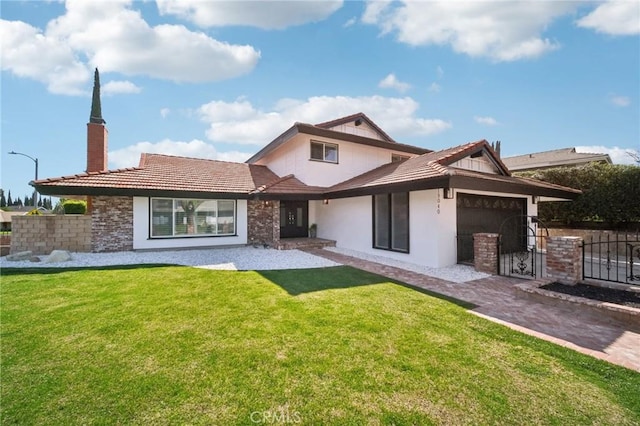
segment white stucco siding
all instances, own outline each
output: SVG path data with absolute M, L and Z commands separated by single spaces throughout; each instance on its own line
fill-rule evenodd
M 194 237 L 153 239 L 149 238 L 150 233 L 149 230 L 150 223 L 149 216 L 149 198 L 145 197 L 134 197 L 133 204 L 133 228 L 134 232 L 133 245 L 133 250 L 148 249 L 163 249 L 203 247 L 224 246 L 243 245 L 247 244 L 247 204 L 246 200 L 237 200 L 236 207 L 236 225 L 237 235 L 233 236 L 207 237 Z
M 307 185 L 328 187 L 349 179 L 390 162 L 393 152 L 406 156 L 413 156 L 410 154 L 366 145 L 320 137 L 299 134 L 261 159 L 256 164 L 265 165 L 280 176 L 292 174 Z M 334 163 L 310 160 L 310 145 L 312 140 L 338 145 L 338 163 Z
M 437 190 L 410 192 L 409 208 L 410 232 L 410 253 L 404 253 L 372 248 L 373 230 L 372 223 L 373 217 L 371 196 L 332 200 L 327 204 L 316 205 L 315 214 L 318 225 L 318 236 L 336 241 L 337 247 L 411 263 L 433 267 L 449 266 L 456 263 L 456 254 L 455 237 L 456 233 L 455 200 L 441 200 L 438 214 Z

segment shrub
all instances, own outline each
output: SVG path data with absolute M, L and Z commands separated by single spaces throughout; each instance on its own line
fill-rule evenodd
M 593 163 L 580 167 L 564 167 L 519 173 L 514 174 L 534 178 L 547 182 L 579 189 L 584 192 L 573 202 L 542 202 L 538 208 L 538 215 L 542 221 L 559 221 L 568 224 L 584 221 L 603 221 L 615 226 L 627 223 L 640 221 L 640 167 L 628 165 L 617 165 L 597 163 Z
M 87 210 L 87 205 L 86 201 L 78 200 L 65 200 L 62 204 L 65 214 L 85 214 Z

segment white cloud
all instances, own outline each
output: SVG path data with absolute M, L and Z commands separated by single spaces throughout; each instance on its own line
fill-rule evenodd
M 437 93 L 441 91 L 441 87 L 438 83 L 434 82 L 429 86 L 429 92 L 432 92 Z
M 595 30 L 596 32 L 614 35 L 629 35 L 640 34 L 640 2 L 636 1 L 609 1 L 600 5 L 594 10 L 586 16 L 577 21 L 578 26 Z
M 357 18 L 356 17 L 352 17 L 343 24 L 343 27 L 346 28 L 350 27 L 356 24 L 357 20 Z
M 216 40 L 201 32 L 194 32 L 181 25 L 163 25 L 151 26 L 144 20 L 139 11 L 133 9 L 131 0 L 95 2 L 68 0 L 65 14 L 49 22 L 44 31 L 20 21 L 0 21 L 1 52 L 2 69 L 11 71 L 17 76 L 31 78 L 46 83 L 51 93 L 75 95 L 86 93 L 84 86 L 90 79 L 92 69 L 96 66 L 104 73 L 116 72 L 128 75 L 142 75 L 175 81 L 193 82 L 216 81 L 236 77 L 250 72 L 255 66 L 260 57 L 260 52 L 248 45 L 233 45 Z
M 475 116 L 474 119 L 477 123 L 484 125 L 490 126 L 494 126 L 499 124 L 498 121 L 491 117 L 485 116 L 486 117 L 479 116 Z
M 210 124 L 206 134 L 210 140 L 230 143 L 264 145 L 298 121 L 312 124 L 326 121 L 360 112 L 364 112 L 394 138 L 406 136 L 430 135 L 444 131 L 452 127 L 451 123 L 440 119 L 421 118 L 415 115 L 420 105 L 410 97 L 398 98 L 391 98 L 379 96 L 361 97 L 331 96 L 318 96 L 304 100 L 282 99 L 268 112 L 255 108 L 247 99 L 241 98 L 233 102 L 215 101 L 202 105 L 198 111 L 203 121 Z
M 0 20 L 0 59 L 3 71 L 9 71 L 18 77 L 29 78 L 39 81 L 47 85 L 49 92 L 57 94 L 79 95 L 86 94 L 82 85 L 90 80 L 91 73 L 84 63 L 79 60 L 75 53 L 67 43 L 54 37 L 47 37 L 41 30 L 21 21 L 14 21 Z
M 583 153 L 597 153 L 608 154 L 614 164 L 635 164 L 634 159 L 627 153 L 634 151 L 630 149 L 621 148 L 616 146 L 612 147 L 600 146 L 576 146 L 576 152 Z
M 436 70 L 438 78 L 443 78 L 444 75 L 444 71 L 442 67 L 440 66 L 438 66 Z
M 192 22 L 202 27 L 232 26 L 250 26 L 265 29 L 283 29 L 287 27 L 323 20 L 342 7 L 342 1 L 213 1 L 191 0 L 157 0 L 158 9 L 161 15 L 167 14 L 174 15 Z
M 450 45 L 454 51 L 466 54 L 473 57 L 487 57 L 497 61 L 512 61 L 536 57 L 560 47 L 557 42 L 540 36 L 554 19 L 573 11 L 578 7 L 578 3 L 570 2 L 535 1 L 521 2 L 489 1 L 469 2 L 450 1 L 444 2 L 433 1 L 419 2 L 387 2 L 369 1 L 362 18 L 363 22 L 377 25 L 383 34 L 394 33 L 399 41 L 413 46 L 432 45 Z
M 620 107 L 625 107 L 629 106 L 631 103 L 631 99 L 625 96 L 614 95 L 610 95 L 609 100 L 613 105 Z
M 384 79 L 379 82 L 378 87 L 383 88 L 390 88 L 395 89 L 402 93 L 406 92 L 411 86 L 407 83 L 399 81 L 395 75 L 396 74 L 390 73 L 392 74 L 387 75 Z
M 201 140 L 195 139 L 189 142 L 175 141 L 169 139 L 165 139 L 157 143 L 147 142 L 141 142 L 124 148 L 109 152 L 109 169 L 117 168 L 138 167 L 141 153 L 153 153 L 178 156 L 241 162 L 251 157 L 252 153 L 243 153 L 238 151 L 222 152 L 218 152 L 214 146 Z
M 143 90 L 130 81 L 110 81 L 105 84 L 101 86 L 101 92 L 106 95 L 121 94 L 134 94 L 139 93 Z
M 160 110 L 160 114 L 162 118 L 166 118 L 170 113 L 172 111 L 168 108 L 163 108 Z

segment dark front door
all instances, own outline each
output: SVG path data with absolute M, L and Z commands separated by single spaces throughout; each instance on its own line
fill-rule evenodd
M 308 201 L 280 201 L 280 238 L 304 238 L 308 236 Z

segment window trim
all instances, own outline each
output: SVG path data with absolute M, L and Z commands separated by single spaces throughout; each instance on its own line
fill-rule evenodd
M 322 162 L 332 164 L 339 164 L 339 145 L 334 143 L 327 142 L 315 140 L 310 140 L 309 149 L 310 147 L 309 156 L 309 161 L 315 161 Z M 326 150 L 327 146 L 335 148 L 336 154 L 336 161 L 326 160 Z M 323 157 L 322 159 L 312 157 L 313 149 L 314 144 L 322 145 L 322 149 Z
M 394 235 L 393 226 L 393 193 L 380 194 L 372 196 L 372 248 L 382 250 L 408 254 L 410 253 L 410 192 L 403 192 L 394 194 L 406 194 L 407 198 L 406 211 L 406 233 L 407 237 L 406 244 L 406 250 L 393 248 L 393 239 Z M 387 196 L 387 229 L 388 247 L 385 247 L 376 245 L 376 197 Z
M 150 197 L 149 197 L 148 200 L 148 239 L 152 240 L 169 239 L 196 238 L 208 238 L 231 237 L 237 236 L 238 214 L 238 209 L 237 200 L 233 199 L 207 199 L 185 198 Z M 175 234 L 175 213 L 176 215 L 175 204 L 176 200 L 181 201 L 216 201 L 216 212 L 219 212 L 218 205 L 218 201 L 229 201 L 233 202 L 233 229 L 231 233 L 219 234 Z M 171 221 L 171 227 L 172 235 L 163 235 L 153 236 L 153 200 L 168 200 L 172 202 Z

